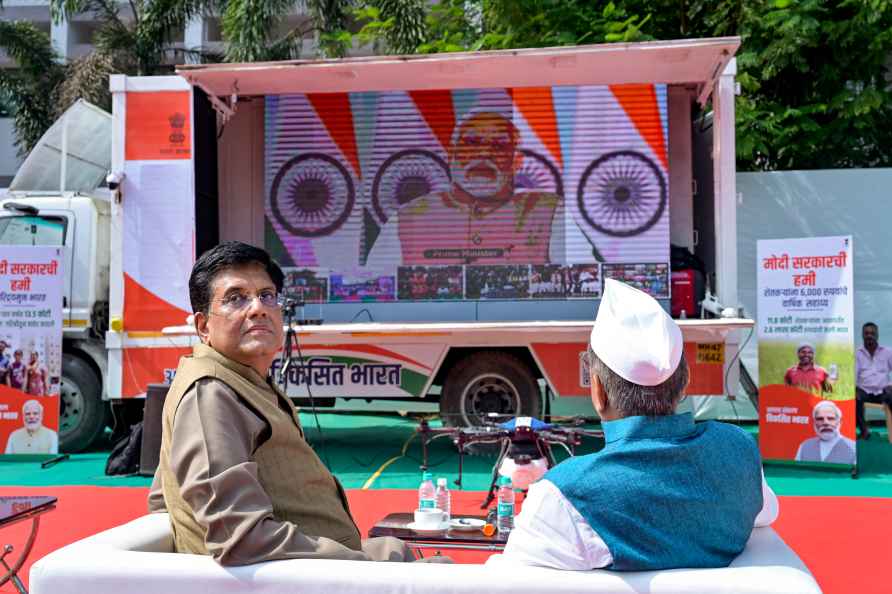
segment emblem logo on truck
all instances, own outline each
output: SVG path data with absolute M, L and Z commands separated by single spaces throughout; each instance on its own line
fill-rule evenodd
M 169 136 L 169 141 L 174 144 L 183 144 L 186 138 L 183 129 L 185 126 L 185 121 L 186 119 L 184 113 L 177 112 L 167 117 L 171 127 L 171 132 Z

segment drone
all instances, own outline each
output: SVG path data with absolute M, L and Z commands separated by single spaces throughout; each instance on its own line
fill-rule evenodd
M 491 484 L 481 509 L 486 509 L 495 497 L 497 480 L 499 475 L 511 477 L 513 487 L 526 491 L 529 485 L 543 476 L 547 470 L 557 464 L 551 449 L 553 445 L 561 446 L 572 456 L 584 437 L 603 437 L 603 431 L 582 429 L 583 419 L 575 417 L 569 425 L 547 423 L 532 417 L 517 417 L 506 422 L 486 424 L 480 426 L 431 428 L 426 418 L 422 420 L 416 431 L 421 437 L 422 449 L 422 470 L 428 470 L 428 446 L 433 440 L 445 437 L 451 438 L 459 454 L 458 477 L 454 483 L 461 488 L 462 481 L 463 458 L 473 444 L 498 444 L 500 448 L 498 457 L 493 467 Z

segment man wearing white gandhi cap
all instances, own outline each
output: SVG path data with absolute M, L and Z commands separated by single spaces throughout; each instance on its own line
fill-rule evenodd
M 574 570 L 602 569 L 638 571 L 686 567 L 723 567 L 742 551 L 754 526 L 769 525 L 778 514 L 777 498 L 764 481 L 759 453 L 754 440 L 739 427 L 714 421 L 695 424 L 691 413 L 674 414 L 689 379 L 681 330 L 658 302 L 645 293 L 608 278 L 588 346 L 592 402 L 601 419 L 606 443 L 602 450 L 592 454 L 570 458 L 551 469 L 540 481 L 532 485 L 502 555 L 492 557 L 490 563 L 516 563 Z

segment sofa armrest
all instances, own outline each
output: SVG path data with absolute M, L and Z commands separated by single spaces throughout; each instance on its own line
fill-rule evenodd
M 125 524 L 111 528 L 66 546 L 58 551 L 76 552 L 83 548 L 104 547 L 115 550 L 123 551 L 144 552 L 174 553 L 174 546 L 168 513 L 156 513 L 142 516 Z

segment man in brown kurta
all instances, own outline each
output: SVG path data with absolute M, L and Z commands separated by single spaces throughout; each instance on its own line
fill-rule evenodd
M 237 242 L 227 242 L 208 251 L 197 260 L 188 283 L 200 343 L 180 363 L 163 409 L 161 456 L 149 498 L 149 510 L 169 512 L 177 552 L 212 555 L 222 565 L 241 565 L 277 559 L 302 558 L 409 561 L 415 559 L 402 542 L 394 538 L 362 540 L 350 513 L 343 489 L 305 440 L 297 412 L 290 401 L 268 379 L 268 370 L 282 343 L 283 333 L 279 296 L 282 286 L 282 272 L 263 250 Z

